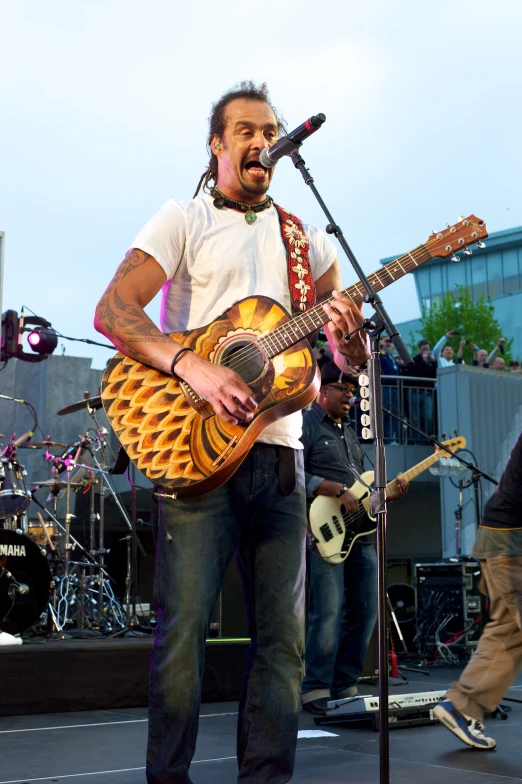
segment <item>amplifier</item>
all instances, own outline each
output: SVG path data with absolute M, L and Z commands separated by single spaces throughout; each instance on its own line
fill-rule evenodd
M 443 644 L 465 648 L 475 648 L 483 628 L 482 615 L 482 598 L 478 586 L 480 578 L 480 565 L 473 561 L 460 561 L 462 562 L 415 564 L 415 582 L 417 591 L 416 612 L 416 627 L 415 646 L 419 653 L 426 654 Z

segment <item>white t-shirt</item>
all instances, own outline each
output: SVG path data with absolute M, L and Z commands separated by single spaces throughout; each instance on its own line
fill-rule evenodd
M 153 256 L 166 273 L 167 280 L 163 287 L 160 319 L 161 329 L 166 333 L 201 327 L 215 320 L 237 301 L 249 296 L 267 296 L 273 298 L 291 312 L 291 301 L 288 278 L 286 249 L 283 242 L 277 211 L 273 208 L 256 213 L 258 219 L 251 226 L 246 222 L 244 214 L 228 208 L 218 209 L 213 205 L 213 197 L 205 194 L 191 200 L 166 202 L 138 234 L 131 247 L 138 248 Z M 315 281 L 325 273 L 336 258 L 336 248 L 326 235 L 314 227 L 303 224 L 309 241 L 309 263 Z M 301 412 L 297 412 L 268 426 L 259 438 L 262 442 L 300 448 Z

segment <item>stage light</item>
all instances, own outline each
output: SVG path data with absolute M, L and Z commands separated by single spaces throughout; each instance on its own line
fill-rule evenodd
M 27 339 L 30 346 L 35 353 L 48 355 L 53 353 L 58 343 L 58 338 L 55 331 L 49 326 L 42 327 L 37 327 L 30 332 Z

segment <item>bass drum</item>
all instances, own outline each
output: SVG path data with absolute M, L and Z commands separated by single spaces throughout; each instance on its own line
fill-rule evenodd
M 51 574 L 48 562 L 37 545 L 27 536 L 12 530 L 0 529 L 0 631 L 15 635 L 26 631 L 36 623 L 49 604 L 51 587 Z

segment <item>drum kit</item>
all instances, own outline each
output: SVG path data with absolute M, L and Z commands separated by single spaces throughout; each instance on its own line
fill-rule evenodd
M 59 443 L 48 437 L 39 442 L 28 440 L 29 433 L 17 438 L 14 434 L 0 453 L 0 631 L 15 635 L 45 634 L 62 638 L 69 632 L 121 633 L 129 624 L 131 567 L 128 545 L 126 611 L 114 594 L 113 584 L 105 565 L 107 551 L 104 542 L 104 502 L 106 491 L 112 495 L 129 529 L 133 530 L 133 526 L 113 487 L 107 468 L 107 430 L 96 421 L 96 410 L 102 406 L 100 397 L 89 397 L 57 411 L 59 416 L 85 409 L 96 424 L 72 444 Z M 72 534 L 74 491 L 90 495 L 90 509 L 88 539 L 83 545 Z M 25 482 L 27 474 L 23 461 L 23 450 L 41 450 L 50 469 L 50 476 L 30 483 Z M 59 516 L 65 501 L 65 513 Z

